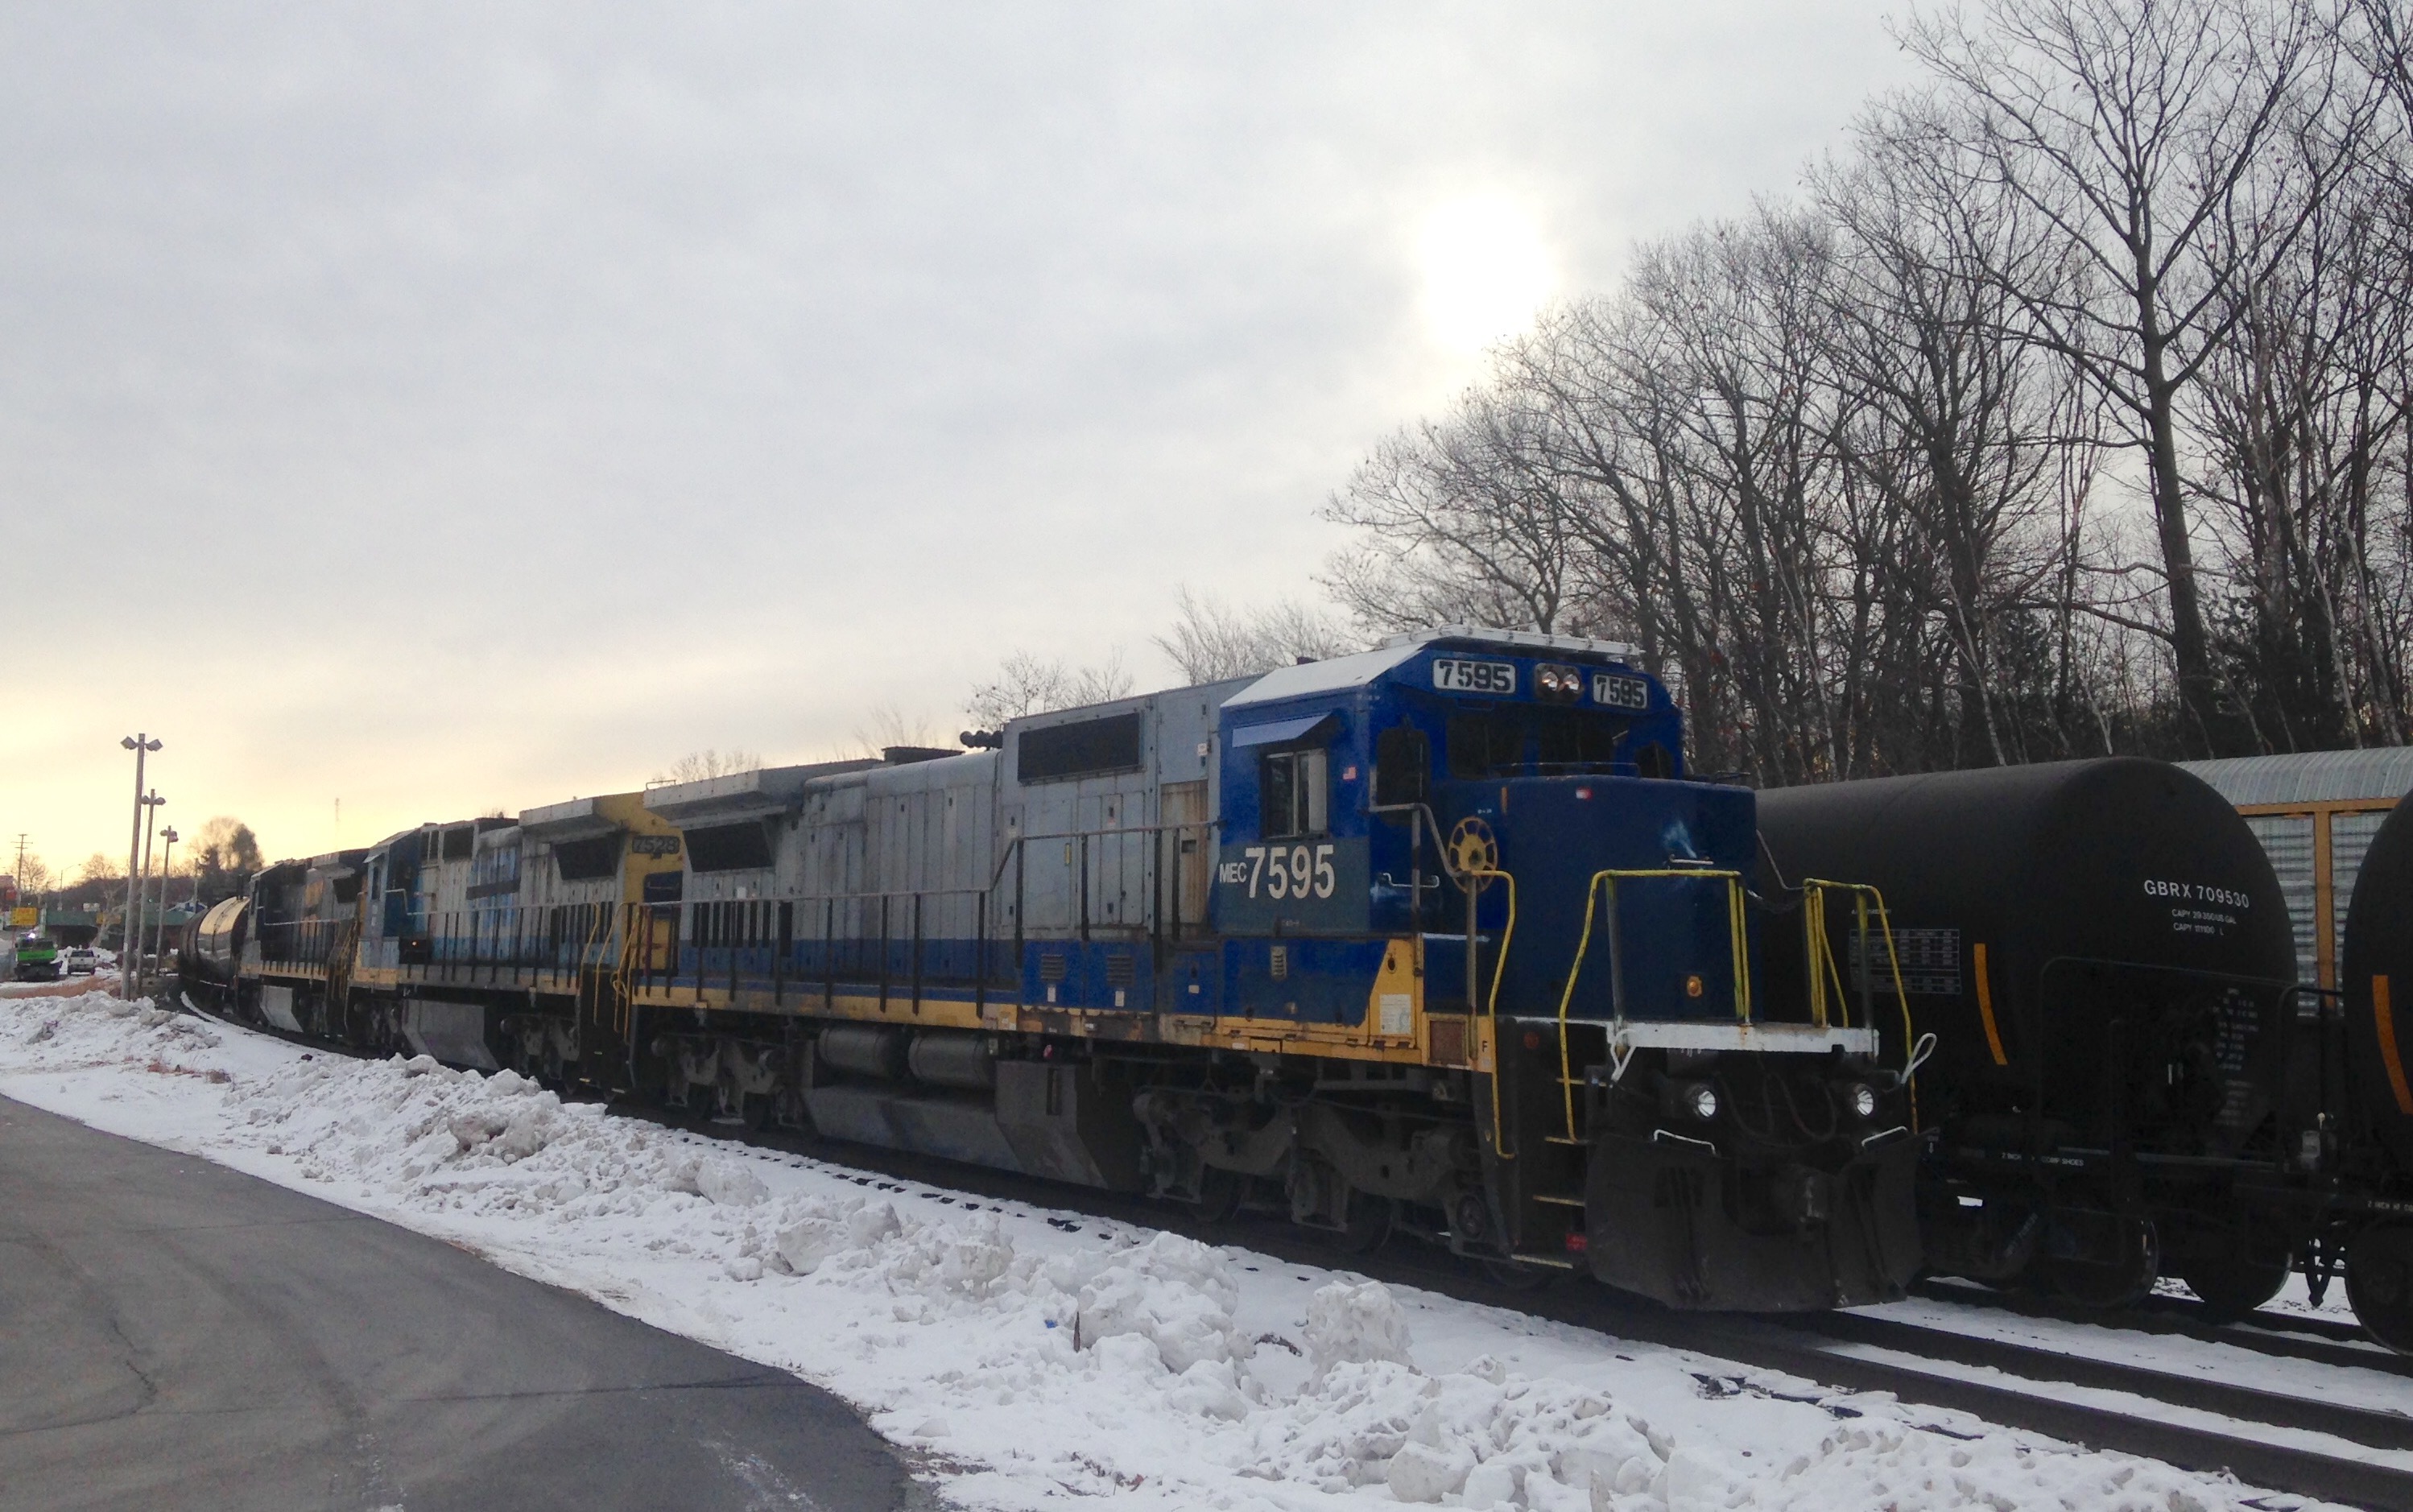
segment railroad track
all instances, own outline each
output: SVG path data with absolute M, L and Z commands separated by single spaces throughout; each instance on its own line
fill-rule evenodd
M 2381 1455 L 2413 1467 L 2413 1414 L 2352 1405 L 1858 1312 L 1756 1317 L 1679 1312 L 1598 1286 L 1562 1283 L 1532 1290 L 1506 1287 L 1432 1246 L 1392 1243 L 1371 1253 L 1347 1254 L 1284 1222 L 1248 1213 L 1210 1225 L 1165 1203 L 781 1130 L 758 1131 L 674 1109 L 614 1102 L 610 1113 L 814 1160 L 940 1196 L 966 1193 L 1246 1247 L 1295 1265 L 1346 1267 L 1367 1276 L 1793 1377 L 1805 1385 L 1799 1394 L 1742 1376 L 1700 1374 L 1705 1394 L 1756 1391 L 1816 1404 L 1842 1418 L 1859 1414 L 1843 1397 L 1872 1392 L 2090 1447 L 2155 1459 L 2190 1470 L 2228 1474 L 2273 1490 L 2385 1512 L 2413 1512 L 2413 1469 L 2374 1460 Z M 2258 1325 L 2211 1325 L 2176 1304 L 2119 1316 L 2105 1331 L 2127 1328 L 2397 1374 L 2413 1374 L 2413 1362 L 2351 1344 L 2352 1331 L 2311 1318 Z M 1932 1298 L 2105 1327 L 2025 1298 L 1931 1286 Z M 314 1048 L 353 1054 L 343 1045 L 305 1039 Z
M 2024 1379 L 2055 1381 L 2088 1388 L 2148 1394 L 2168 1404 L 2243 1421 L 2347 1439 L 2367 1447 L 2413 1454 L 2413 1417 L 2403 1413 L 2325 1401 L 2145 1366 L 2079 1356 L 2068 1352 L 1858 1313 L 1809 1316 L 1783 1327 L 1838 1342 L 1914 1355 L 1932 1360 L 1997 1371 Z
M 2413 1379 L 2413 1360 L 2371 1341 L 2360 1326 L 2341 1320 L 2287 1313 L 2261 1313 L 2226 1322 L 2210 1321 L 2198 1305 L 2175 1297 L 2154 1297 L 2130 1310 L 2113 1313 L 2080 1311 L 2035 1296 L 1997 1293 L 1974 1286 L 1927 1281 L 1914 1285 L 1913 1295 L 1948 1306 L 2163 1337 L 2184 1338 L 2269 1356 L 2372 1371 Z

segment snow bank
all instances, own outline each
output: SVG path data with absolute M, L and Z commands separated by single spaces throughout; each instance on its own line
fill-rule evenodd
M 585 1292 L 623 1312 L 821 1383 L 857 1403 L 882 1432 L 919 1450 L 949 1499 L 980 1507 L 1033 1508 L 1070 1494 L 1110 1496 L 1118 1507 L 1339 1508 L 1407 1503 L 1558 1512 L 1707 1512 L 1707 1508 L 2074 1508 L 2213 1512 L 2252 1494 L 2228 1481 L 2045 1441 L 1876 1397 L 1844 1397 L 1800 1381 L 1161 1233 L 897 1183 L 803 1159 L 724 1146 L 561 1100 L 516 1075 L 452 1071 L 425 1058 L 363 1063 L 88 994 L 67 999 L 0 1000 L 0 1092 L 118 1132 L 191 1151 L 478 1250 L 511 1269 Z

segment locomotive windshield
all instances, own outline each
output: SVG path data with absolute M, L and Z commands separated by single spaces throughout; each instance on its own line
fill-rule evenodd
M 1631 719 L 1589 709 L 1502 705 L 1493 708 L 1451 714 L 1446 725 L 1444 760 L 1450 776 L 1459 778 L 1591 773 L 1658 777 L 1669 775 L 1666 754 L 1653 743 L 1634 751 L 1627 744 Z

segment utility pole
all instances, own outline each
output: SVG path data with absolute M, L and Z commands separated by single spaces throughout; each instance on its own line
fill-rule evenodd
M 172 870 L 172 852 L 179 837 L 175 828 L 170 824 L 163 829 L 161 836 L 165 845 L 160 870 L 159 899 L 154 926 L 153 956 L 155 959 L 160 956 L 164 949 L 164 920 L 168 906 L 167 892 Z
M 134 896 L 143 904 L 144 915 L 148 913 L 148 890 L 153 823 L 155 819 L 155 810 L 165 800 L 154 791 L 141 800 L 146 809 L 141 852 L 141 876 Z M 130 922 L 125 943 L 133 960 L 137 977 L 144 975 L 141 950 L 141 932 L 145 920 L 141 916 Z
M 129 845 L 127 910 L 127 926 L 131 925 L 134 910 L 136 879 L 140 865 L 145 808 L 142 797 L 144 790 L 144 764 L 146 753 L 162 749 L 162 742 L 140 733 L 121 740 L 121 747 L 136 753 L 135 802 Z M 121 999 L 130 1001 L 134 996 L 132 974 L 125 956 L 133 954 L 128 941 L 121 939 Z

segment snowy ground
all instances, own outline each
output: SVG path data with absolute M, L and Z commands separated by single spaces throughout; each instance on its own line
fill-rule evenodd
M 1411 1501 L 1473 1506 L 1682 1512 L 1720 1508 L 2063 1508 L 2165 1512 L 2306 1505 L 2146 1460 L 2082 1450 L 1880 1396 L 1842 1396 L 1799 1380 L 1144 1229 L 885 1180 L 815 1161 L 728 1146 L 560 1101 L 511 1074 L 454 1073 L 427 1060 L 360 1062 L 86 992 L 67 996 L 0 992 L 0 1093 L 104 1129 L 186 1151 L 475 1250 L 513 1271 L 584 1293 L 626 1314 L 811 1380 L 857 1403 L 876 1428 L 910 1451 L 944 1497 L 968 1507 L 1032 1508 L 1078 1494 L 1130 1507 L 1342 1508 Z

